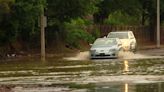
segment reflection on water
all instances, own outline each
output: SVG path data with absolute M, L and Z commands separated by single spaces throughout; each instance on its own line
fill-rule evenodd
M 128 92 L 128 85 L 129 84 L 125 83 L 125 91 L 123 92 Z
M 124 60 L 124 71 L 127 72 L 129 71 L 129 67 L 128 62 L 127 60 Z
M 46 62 L 40 62 L 39 60 L 33 59 L 31 60 L 10 61 L 2 62 L 0 64 L 0 91 L 3 90 L 14 90 L 14 92 L 29 92 L 28 90 L 30 90 L 30 92 L 60 92 L 164 92 L 164 60 L 162 59 L 137 60 L 122 60 L 124 61 L 118 60 L 109 60 L 103 61 L 99 60 L 93 61 L 69 61 L 57 60 L 51 59 Z M 2 92 L 13 92 L 11 91 L 3 91 Z M 50 91 L 45 91 L 48 90 Z

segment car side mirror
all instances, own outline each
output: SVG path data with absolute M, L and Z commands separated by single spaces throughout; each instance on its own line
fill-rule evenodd
M 103 38 L 107 38 L 105 35 Z
M 94 44 L 89 44 L 91 46 Z

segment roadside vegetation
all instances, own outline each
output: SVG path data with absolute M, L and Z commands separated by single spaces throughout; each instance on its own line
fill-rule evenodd
M 61 49 L 81 49 L 90 43 L 92 43 L 97 37 L 101 37 L 101 33 L 103 33 L 97 26 L 104 24 L 114 26 L 112 25 L 131 26 L 148 26 L 150 30 L 150 34 L 152 38 L 154 38 L 154 34 L 156 30 L 156 0 L 0 0 L 0 57 L 2 57 L 9 53 L 35 52 L 39 53 L 40 49 L 40 27 L 39 18 L 43 8 L 45 12 L 45 16 L 47 16 L 46 39 L 46 50 L 50 49 L 54 51 Z M 164 1 L 161 0 L 161 23 L 164 23 Z

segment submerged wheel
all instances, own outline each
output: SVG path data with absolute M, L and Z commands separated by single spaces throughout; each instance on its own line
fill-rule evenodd
M 135 44 L 135 47 L 132 52 L 135 53 L 136 53 L 137 49 L 137 44 Z

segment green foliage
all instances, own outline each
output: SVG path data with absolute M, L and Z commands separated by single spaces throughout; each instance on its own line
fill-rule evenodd
M 14 4 L 14 0 L 0 0 L 0 46 L 1 46 L 8 43 L 9 42 L 13 41 L 15 37 L 15 32 L 11 30 L 11 26 L 10 28 L 11 24 L 11 19 L 10 21 L 12 13 L 12 8 Z
M 109 17 L 109 15 L 114 14 L 118 11 L 122 12 L 124 14 L 129 15 L 129 17 L 140 17 L 142 14 L 141 15 L 142 11 L 140 10 L 142 7 L 142 6 L 139 1 L 140 0 L 102 0 L 101 3 L 100 2 L 97 6 L 99 7 L 99 11 L 94 14 L 94 19 L 95 23 L 101 23 L 101 24 L 105 22 L 103 21 Z
M 65 23 L 65 29 L 67 30 L 67 34 L 66 41 L 69 45 L 75 47 L 79 47 L 80 46 L 79 41 L 84 41 L 89 43 L 94 41 L 94 37 L 92 35 L 85 31 L 86 25 L 85 26 L 85 21 L 83 19 L 79 18 L 75 20 L 72 20 L 70 23 L 68 22 Z
M 11 12 L 11 5 L 15 3 L 13 2 L 16 0 L 0 0 L 0 14 L 9 13 Z
M 140 25 L 142 22 L 142 25 L 147 25 L 151 26 L 156 27 L 156 0 L 0 0 L 0 46 L 7 44 L 10 44 L 16 40 L 20 40 L 25 43 L 27 43 L 26 47 L 27 46 L 33 42 L 39 42 L 36 44 L 39 44 L 40 36 L 40 30 L 38 26 L 38 19 L 45 8 L 45 13 L 48 18 L 48 25 L 47 29 L 49 33 L 47 33 L 51 35 L 46 35 L 47 38 L 50 38 L 49 42 L 55 38 L 53 37 L 59 37 L 62 39 L 66 39 L 68 44 L 72 45 L 77 46 L 79 41 L 82 40 L 89 42 L 93 41 L 95 37 L 96 38 L 100 36 L 100 31 L 98 30 L 94 30 L 92 34 L 92 35 L 85 31 L 88 26 L 89 25 L 94 23 L 92 21 L 84 20 L 85 17 L 89 15 L 90 16 L 94 15 L 94 22 L 97 23 L 103 23 L 113 25 Z M 164 0 L 160 0 L 161 2 L 161 21 L 163 24 L 164 18 Z
M 97 12 L 97 7 L 94 6 L 98 3 L 99 0 L 47 0 L 48 4 L 47 16 L 48 15 L 50 17 L 52 17 L 60 21 L 60 22 L 64 22 L 69 21 L 76 18 L 85 16 L 89 14 L 93 14 L 96 10 Z
M 21 42 L 18 44 L 21 44 L 24 48 L 24 49 L 36 46 L 38 46 L 40 42 L 40 35 L 38 24 L 38 19 L 40 15 L 41 12 L 43 12 L 43 8 L 44 8 L 46 4 L 45 0 L 0 0 L 0 47 L 6 47 L 6 49 L 11 50 L 11 48 L 15 49 L 12 44 L 16 42 Z
M 80 46 L 79 41 L 84 41 L 89 42 L 87 43 L 93 42 L 94 38 L 93 36 L 83 30 L 78 29 L 80 30 L 75 30 L 69 31 L 67 35 L 67 39 L 66 40 L 69 45 L 75 47 L 79 47 Z
M 100 31 L 99 29 L 95 28 L 94 29 L 91 34 L 92 34 L 92 35 L 95 39 L 100 37 L 101 36 Z
M 46 37 L 48 38 L 47 42 L 52 42 L 53 39 L 56 43 L 56 40 L 60 40 L 65 41 L 67 40 L 67 43 L 72 44 L 76 41 L 70 40 L 70 43 L 67 38 L 74 39 L 79 38 L 79 39 L 82 38 L 86 40 L 88 39 L 92 39 L 92 37 L 80 37 L 81 35 L 81 34 L 85 34 L 88 35 L 88 33 L 86 32 L 82 32 L 85 30 L 86 26 L 87 25 L 91 24 L 90 21 L 83 20 L 80 18 L 84 18 L 86 16 L 91 15 L 99 9 L 95 6 L 100 0 L 47 0 L 48 5 L 47 6 L 46 14 L 48 17 L 48 26 L 47 28 L 49 32 L 51 32 L 52 33 L 47 33 L 47 35 Z M 70 36 L 73 35 L 75 36 Z M 80 34 L 80 36 L 78 35 Z
M 110 14 L 108 18 L 108 20 L 107 18 L 104 22 L 105 24 L 114 25 L 140 25 L 140 19 L 139 21 L 140 17 L 132 16 L 129 15 L 125 13 L 120 12 L 122 11 L 117 11 L 115 12 Z

